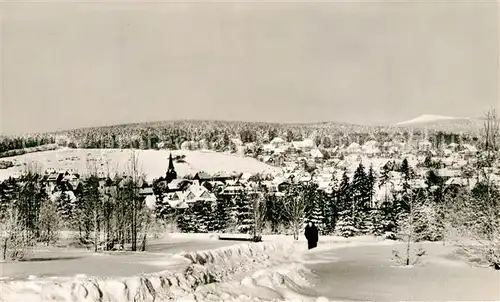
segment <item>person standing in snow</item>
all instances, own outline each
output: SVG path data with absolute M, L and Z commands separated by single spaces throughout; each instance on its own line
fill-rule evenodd
M 318 229 L 317 228 L 313 222 L 309 221 L 307 226 L 305 228 L 305 236 L 308 242 L 308 248 L 309 250 L 313 248 L 317 247 L 317 243 L 319 239 Z

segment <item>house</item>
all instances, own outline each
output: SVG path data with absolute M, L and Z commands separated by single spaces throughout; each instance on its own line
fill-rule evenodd
M 419 142 L 418 143 L 417 145 L 418 151 L 422 152 L 426 152 L 430 151 L 432 147 L 432 143 L 427 140 L 423 140 Z
M 196 180 L 200 182 L 201 183 L 205 181 L 211 181 L 212 179 L 212 178 L 208 173 L 204 172 L 197 172 L 193 178 L 193 180 Z
M 240 184 L 237 184 L 233 185 L 229 185 L 224 188 L 221 192 L 220 195 L 225 196 L 235 196 L 241 194 L 242 194 L 245 192 L 245 188 Z
M 453 178 L 459 176 L 459 171 L 453 170 L 446 168 L 441 168 L 443 169 L 438 169 L 435 173 L 446 181 L 451 178 Z
M 459 152 L 466 158 L 474 157 L 478 152 L 478 150 L 475 146 L 468 144 L 464 144 L 461 146 L 462 151 Z
M 310 151 L 310 155 L 314 160 L 318 160 L 323 159 L 324 156 L 319 149 L 315 148 L 317 149 L 313 149 Z
M 54 202 L 61 198 L 69 202 L 70 203 L 75 203 L 76 201 L 76 197 L 72 191 L 59 191 L 48 195 L 49 196 L 50 200 Z
M 197 184 L 193 184 L 183 191 L 176 191 L 167 193 L 164 198 L 164 202 L 168 202 L 171 207 L 179 209 L 180 208 L 188 208 L 191 204 L 202 201 L 215 202 L 216 200 L 216 196 L 203 186 Z
M 358 143 L 354 142 L 353 142 L 346 148 L 346 152 L 349 153 L 354 154 L 361 153 L 362 150 L 360 145 Z
M 447 147 L 448 149 L 452 151 L 456 151 L 459 145 L 456 143 L 450 143 Z
M 236 179 L 236 175 L 225 172 L 217 172 L 212 176 L 212 180 L 216 181 L 220 181 L 225 182 Z
M 144 188 L 140 188 L 138 193 L 139 193 L 140 196 L 144 197 L 155 194 L 153 192 L 153 191 L 152 187 L 142 187 Z
M 212 193 L 206 188 L 197 184 L 193 184 L 185 191 L 183 192 L 187 203 L 192 203 L 196 202 L 203 201 L 215 202 L 216 200 L 215 194 Z
M 171 192 L 184 191 L 193 183 L 192 181 L 185 179 L 175 179 L 168 183 L 167 182 L 166 189 L 167 187 L 167 192 Z
M 265 154 L 270 154 L 274 153 L 274 151 L 276 148 L 271 144 L 266 144 L 262 146 L 262 149 Z
M 302 141 L 294 141 L 291 143 L 293 148 L 297 150 L 305 151 L 309 151 L 315 147 L 314 141 L 310 139 L 305 139 Z
M 176 191 L 178 192 L 171 192 L 166 194 L 163 200 L 164 203 L 168 203 L 172 208 L 177 209 L 181 209 L 188 208 L 189 206 L 186 202 L 184 196 L 184 194 L 180 191 Z
M 447 180 L 446 179 L 445 185 L 448 186 L 455 186 L 464 187 L 468 185 L 468 180 L 460 177 L 452 177 Z
M 270 145 L 274 147 L 275 148 L 283 148 L 286 142 L 282 138 L 278 137 L 275 137 L 272 141 L 271 139 Z

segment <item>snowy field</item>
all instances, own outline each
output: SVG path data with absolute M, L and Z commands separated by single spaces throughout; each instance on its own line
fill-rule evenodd
M 305 262 L 310 264 L 306 266 L 315 274 L 315 294 L 326 297 L 330 300 L 367 301 L 500 301 L 500 271 L 489 268 L 481 268 L 473 266 L 463 258 L 457 255 L 457 248 L 453 246 L 444 246 L 440 243 L 424 243 L 419 245 L 428 253 L 421 258 L 421 262 L 416 264 L 412 267 L 401 267 L 391 260 L 391 253 L 395 246 L 380 245 L 367 247 L 349 247 L 341 249 L 327 249 L 312 251 L 307 255 Z M 398 245 L 398 249 L 403 250 L 404 246 Z
M 140 169 L 147 177 L 148 181 L 165 175 L 168 165 L 169 154 L 175 155 L 185 155 L 185 163 L 174 163 L 178 176 L 191 175 L 201 171 L 211 174 L 221 172 L 273 173 L 281 170 L 254 159 L 237 155 L 207 151 L 176 151 L 154 150 L 136 150 Z M 13 162 L 16 166 L 8 169 L 0 170 L 0 181 L 23 170 L 24 164 L 33 163 L 44 171 L 49 168 L 59 170 L 70 170 L 81 174 L 88 171 L 88 160 L 96 164 L 99 169 L 105 172 L 109 170 L 111 174 L 127 172 L 132 153 L 132 149 L 61 149 L 57 150 L 27 154 L 3 159 Z
M 400 243 L 369 237 L 346 238 L 331 236 L 322 236 L 316 249 L 307 252 L 305 239 L 301 238 L 296 242 L 289 236 L 263 236 L 263 243 L 248 243 L 221 241 L 213 234 L 173 234 L 151 242 L 147 252 L 115 252 L 95 254 L 84 250 L 72 249 L 41 248 L 36 252 L 34 261 L 0 264 L 3 280 L 0 284 L 1 301 L 219 301 L 393 301 L 410 300 L 429 301 L 446 300 L 463 301 L 467 300 L 496 301 L 500 300 L 500 272 L 491 269 L 474 267 L 458 256 L 454 246 L 444 246 L 440 243 L 426 243 L 420 244 L 427 252 L 415 266 L 408 268 L 398 266 L 391 258 L 393 248 L 402 248 Z

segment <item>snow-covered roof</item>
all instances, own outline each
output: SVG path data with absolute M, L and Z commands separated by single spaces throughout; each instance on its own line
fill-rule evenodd
M 453 177 L 449 179 L 445 182 L 445 185 L 455 185 L 466 186 L 467 184 L 467 180 L 463 178 L 459 177 Z
M 419 144 L 417 145 L 422 146 L 430 146 L 433 144 L 427 140 L 423 140 L 417 143 Z
M 437 175 L 443 177 L 454 177 L 460 174 L 459 173 L 459 172 L 454 170 L 446 169 L 448 168 L 444 168 L 442 169 L 438 169 L 436 172 Z
M 283 139 L 279 137 L 275 137 L 272 141 L 271 139 L 271 143 L 278 144 L 284 143 L 286 141 L 284 140 Z
M 266 151 L 272 151 L 276 148 L 272 145 L 270 144 L 267 144 L 263 145 L 263 150 Z
M 305 148 L 313 148 L 314 146 L 314 141 L 310 139 L 305 139 L 302 141 L 293 141 L 292 144 L 293 147 L 298 149 Z
M 475 146 L 468 144 L 463 144 L 462 147 L 465 151 L 472 152 L 478 152 L 478 150 Z
M 146 206 L 150 209 L 153 209 L 156 203 L 156 196 L 154 195 L 147 195 L 145 198 L 145 202 Z
M 243 146 L 243 143 L 241 139 L 237 138 L 234 138 L 230 141 L 233 141 L 231 142 L 238 146 Z
M 278 148 L 274 149 L 274 154 L 282 154 L 286 152 L 283 148 L 279 147 L 281 148 Z
M 363 152 L 367 153 L 368 154 L 376 154 L 380 153 L 380 150 L 376 147 L 375 147 L 372 145 L 365 146 L 367 145 L 363 146 Z
M 378 142 L 375 140 L 370 140 L 366 142 L 365 141 L 364 146 L 368 147 L 369 146 L 376 147 L 374 146 L 378 145 Z
M 193 184 L 185 191 L 179 191 L 175 192 L 167 193 L 166 198 L 169 203 L 172 207 L 178 207 L 184 203 L 191 203 L 199 201 L 210 201 L 212 202 L 216 200 L 215 194 L 211 193 L 208 189 L 203 186 L 197 184 Z
M 348 151 L 359 151 L 360 149 L 360 145 L 358 143 L 354 142 L 350 144 L 347 148 Z
M 311 157 L 316 158 L 323 158 L 323 155 L 319 149 L 312 149 L 310 152 Z
M 72 203 L 76 201 L 76 198 L 73 192 L 72 191 L 68 191 L 60 192 L 62 191 L 57 191 L 49 196 L 49 197 L 51 201 L 55 201 L 60 198 L 64 194 L 65 196 L 64 197 L 66 198 Z

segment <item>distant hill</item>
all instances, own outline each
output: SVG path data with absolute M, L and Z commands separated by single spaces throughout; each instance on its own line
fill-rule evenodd
M 36 147 L 55 144 L 61 147 L 92 149 L 153 149 L 157 148 L 175 150 L 181 149 L 182 144 L 187 141 L 193 150 L 200 148 L 216 151 L 235 151 L 240 144 L 254 143 L 252 147 L 247 148 L 246 155 L 255 156 L 261 152 L 260 146 L 269 142 L 275 137 L 280 137 L 288 141 L 299 141 L 307 138 L 312 139 L 317 146 L 328 149 L 336 145 L 348 145 L 354 142 L 361 143 L 373 139 L 381 142 L 404 139 L 405 132 L 411 131 L 414 138 L 423 137 L 424 133 L 430 138 L 434 136 L 445 137 L 445 143 L 449 143 L 454 135 L 460 135 L 462 143 L 469 143 L 477 140 L 479 132 L 482 128 L 483 120 L 474 118 L 456 118 L 433 115 L 424 115 L 414 119 L 394 125 L 364 125 L 336 122 L 296 123 L 277 123 L 233 121 L 184 120 L 126 124 L 110 126 L 77 129 L 40 134 L 28 134 L 15 137 L 5 137 L 0 139 L 0 155 L 9 156 L 28 153 Z

